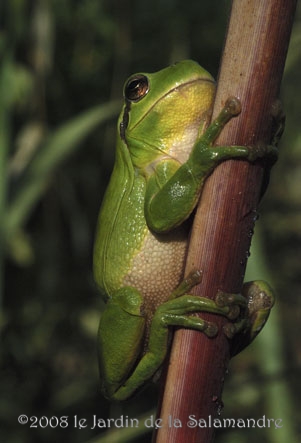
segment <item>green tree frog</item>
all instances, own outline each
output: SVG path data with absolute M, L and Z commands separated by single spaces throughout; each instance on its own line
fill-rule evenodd
M 187 250 L 189 219 L 199 199 L 205 179 L 221 161 L 234 158 L 244 158 L 252 162 L 260 155 L 265 155 L 266 151 L 254 153 L 248 147 L 230 146 L 213 148 L 212 144 L 228 121 L 240 111 L 238 99 L 229 99 L 217 119 L 208 127 L 215 91 L 215 83 L 210 74 L 193 61 L 185 60 L 153 74 L 140 73 L 130 77 L 124 85 L 124 105 L 119 118 L 115 164 L 100 212 L 94 252 L 94 269 L 95 279 L 105 297 L 106 307 L 101 317 L 99 329 L 99 361 L 103 392 L 106 397 L 117 400 L 126 399 L 153 377 L 161 366 L 167 353 L 170 327 L 176 326 L 199 330 L 209 336 L 217 335 L 217 327 L 192 314 L 206 311 L 222 315 L 230 319 L 237 330 L 247 329 L 251 340 L 263 327 L 273 303 L 273 297 L 269 286 L 262 282 L 255 282 L 248 287 L 249 300 L 238 294 L 231 296 L 221 293 L 213 300 L 189 294 L 191 287 L 199 281 L 200 271 L 183 278 L 185 258 Z M 238 306 L 245 316 L 234 321 Z

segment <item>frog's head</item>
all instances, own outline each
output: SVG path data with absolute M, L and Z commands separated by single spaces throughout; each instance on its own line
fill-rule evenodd
M 161 157 L 172 156 L 176 158 L 181 162 L 185 161 L 200 131 L 206 126 L 211 115 L 211 111 L 215 90 L 215 82 L 211 75 L 196 63 L 190 60 L 186 60 L 175 64 L 156 73 L 151 74 L 139 73 L 130 77 L 124 85 L 124 106 L 119 119 L 119 127 L 120 135 L 129 150 L 134 166 L 143 167 Z

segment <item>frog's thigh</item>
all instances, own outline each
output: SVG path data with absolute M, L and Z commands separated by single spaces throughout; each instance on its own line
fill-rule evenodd
M 100 320 L 99 329 L 99 363 L 103 379 L 110 384 L 119 384 L 132 369 L 141 351 L 143 340 L 145 325 L 145 318 L 141 314 L 141 310 L 143 299 L 140 293 L 133 288 L 126 287 L 119 290 L 108 302 Z

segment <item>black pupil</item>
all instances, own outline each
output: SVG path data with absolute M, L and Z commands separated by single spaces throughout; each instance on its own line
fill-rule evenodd
M 144 76 L 140 76 L 142 77 L 135 78 L 129 81 L 125 89 L 125 97 L 129 100 L 133 101 L 137 101 L 144 97 L 148 91 L 148 82 L 146 77 Z
M 129 85 L 129 90 L 131 94 L 137 94 L 135 93 L 139 92 L 141 81 L 139 80 L 136 80 L 132 81 Z

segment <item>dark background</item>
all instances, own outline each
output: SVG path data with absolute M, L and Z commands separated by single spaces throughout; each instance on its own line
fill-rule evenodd
M 124 404 L 111 405 L 100 395 L 96 351 L 96 333 L 102 305 L 91 271 L 93 240 L 99 206 L 113 165 L 116 118 L 121 105 L 122 85 L 128 76 L 136 71 L 153 72 L 179 59 L 194 58 L 213 74 L 217 75 L 231 1 L 210 0 L 183 2 L 176 0 L 155 0 L 151 2 L 128 0 L 2 0 L 0 4 L 0 247 L 1 323 L 0 375 L 0 440 L 8 443 L 89 442 L 144 442 L 150 440 L 150 435 L 134 436 L 137 429 L 124 425 L 116 436 L 103 434 L 111 429 L 91 429 L 94 414 L 99 418 L 150 416 L 157 401 L 157 388 L 152 385 L 140 395 Z M 282 418 L 282 428 L 226 429 L 217 432 L 217 443 L 248 443 L 257 439 L 264 443 L 291 441 L 300 441 L 300 375 L 301 349 L 299 324 L 300 314 L 301 209 L 300 54 L 301 27 L 299 8 L 292 37 L 281 93 L 287 119 L 286 131 L 280 144 L 280 158 L 273 171 L 268 191 L 261 205 L 249 270 L 249 276 L 269 279 L 277 293 L 277 305 L 261 338 L 231 363 L 225 386 L 223 417 Z M 18 424 L 20 414 L 39 418 L 68 416 L 68 427 L 43 419 L 34 426 Z M 85 430 L 74 427 L 74 416 L 87 419 Z

